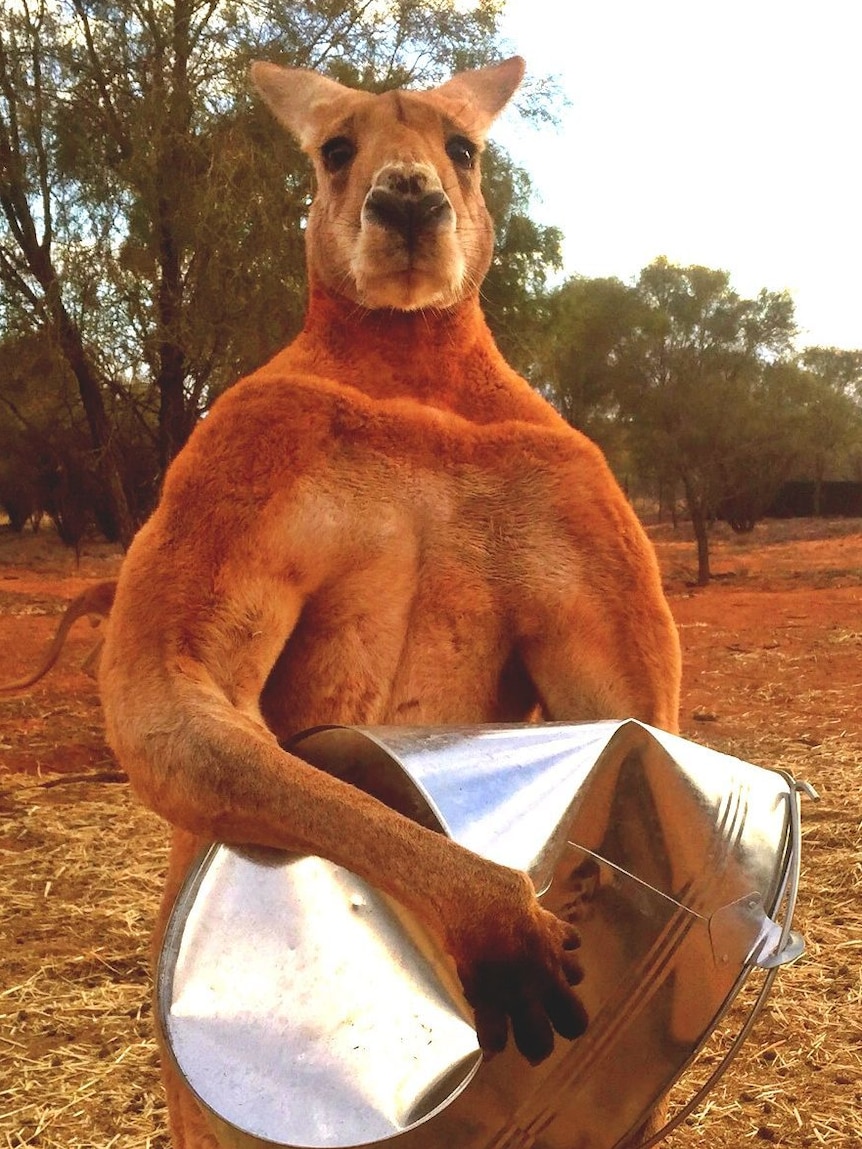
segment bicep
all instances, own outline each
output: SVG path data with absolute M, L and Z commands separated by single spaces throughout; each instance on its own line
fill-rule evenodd
M 157 516 L 139 533 L 122 569 L 107 634 L 104 676 L 108 692 L 128 694 L 144 683 L 160 683 L 160 689 L 170 696 L 190 679 L 227 700 L 233 707 L 254 713 L 265 680 L 295 626 L 306 596 L 287 555 L 276 555 L 250 537 L 215 549 L 201 539 L 167 539 Z

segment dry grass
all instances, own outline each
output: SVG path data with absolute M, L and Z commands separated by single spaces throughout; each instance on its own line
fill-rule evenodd
M 147 947 L 165 860 L 165 832 L 159 820 L 138 806 L 124 785 L 66 784 L 49 788 L 38 780 L 17 776 L 3 780 L 4 913 L 0 933 L 4 989 L 0 998 L 0 1123 L 7 1146 L 126 1149 L 167 1147 L 150 1014 Z M 808 955 L 795 967 L 782 971 L 754 1033 L 718 1087 L 670 1140 L 672 1146 L 732 1146 L 749 1139 L 791 1146 L 858 1146 L 862 1141 L 862 921 L 858 745 L 808 747 L 776 739 L 774 744 L 751 745 L 746 758 L 778 765 L 801 776 L 811 772 L 812 753 L 828 765 L 828 783 L 820 804 L 804 810 L 804 871 L 797 923 L 808 941 Z M 719 1035 L 698 1065 L 711 1069 L 723 1046 Z M 693 1092 L 691 1079 L 673 1098 L 677 1105 Z M 731 1019 L 738 1025 L 746 1010 L 741 1003 Z M 28 941 L 21 958 L 16 952 L 19 936 Z
M 0 1144 L 10 1147 L 33 1146 L 79 1149 L 168 1146 L 150 1012 L 147 941 L 157 905 L 166 855 L 164 825 L 137 804 L 125 785 L 71 784 L 47 788 L 38 780 L 19 775 L 2 779 L 3 916 L 0 925 L 0 962 L 3 988 L 0 994 Z
M 855 1149 L 862 1145 L 862 873 L 862 827 L 858 794 L 862 763 L 862 744 L 845 740 L 812 748 L 780 738 L 756 740 L 746 746 L 710 744 L 753 761 L 783 769 L 800 778 L 817 776 L 820 802 L 803 801 L 803 867 L 794 925 L 806 938 L 807 952 L 797 964 L 780 971 L 766 1005 L 750 1037 L 727 1072 L 702 1105 L 667 1143 L 671 1146 L 709 1145 L 715 1149 L 760 1142 L 803 1147 L 825 1145 Z M 725 1028 L 711 1043 L 700 1064 L 711 1068 L 727 1045 L 726 1032 L 738 1030 L 759 979 L 753 975 Z M 692 1092 L 694 1072 L 675 1091 L 673 1102 L 681 1105 Z
M 42 764 L 43 778 L 0 771 L 0 849 L 3 867 L 0 942 L 0 1149 L 168 1149 L 149 1001 L 148 946 L 165 864 L 166 833 L 162 824 L 134 801 L 126 785 L 62 782 L 55 773 L 62 758 L 78 772 L 96 773 L 112 764 L 99 735 L 95 692 L 85 682 L 53 695 L 54 677 L 42 693 L 4 702 L 0 746 L 7 770 Z M 722 613 L 702 623 L 711 600 L 689 598 L 690 622 L 681 630 L 691 652 L 686 714 L 705 700 L 718 712 L 716 721 L 689 723 L 688 735 L 757 764 L 778 767 L 817 786 L 822 801 L 803 805 L 803 877 L 795 924 L 808 941 L 808 953 L 798 964 L 780 972 L 771 997 L 748 1042 L 716 1088 L 668 1141 L 669 1149 L 734 1149 L 751 1144 L 858 1149 L 862 1142 L 862 788 L 862 733 L 857 702 L 862 678 L 859 595 L 828 629 L 816 623 L 797 640 L 795 613 L 775 640 L 743 641 Z M 779 586 L 800 587 L 800 614 L 812 605 L 818 584 L 829 595 L 835 580 L 825 565 L 807 586 L 789 538 L 766 538 Z M 762 567 L 752 546 L 730 538 L 717 551 L 717 563 L 743 572 L 736 579 L 761 600 Z M 862 535 L 847 538 L 831 568 L 851 590 L 862 582 Z M 715 1064 L 728 1040 L 724 1031 L 713 1039 L 693 1076 L 674 1092 L 676 1106 L 692 1094 L 695 1078 Z M 685 549 L 672 541 L 666 546 L 665 569 L 673 572 Z M 22 563 L 20 591 L 32 597 L 35 585 Z M 748 999 L 742 994 L 729 1021 L 739 1024 Z M 804 541 L 819 554 L 820 535 Z M 68 586 L 57 584 L 56 593 L 68 597 Z M 22 615 L 19 596 L 9 605 Z

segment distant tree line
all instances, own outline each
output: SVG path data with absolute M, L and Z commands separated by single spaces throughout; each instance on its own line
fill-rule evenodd
M 545 333 L 534 368 L 534 379 L 570 421 L 601 444 L 632 495 L 650 495 L 674 515 L 681 499 L 697 540 L 699 582 L 709 581 L 709 526 L 720 517 L 739 530 L 751 530 L 789 479 L 811 479 L 814 485 L 813 507 L 820 509 L 819 491 L 826 479 L 862 479 L 862 352 L 813 347 L 797 352 L 793 301 L 788 293 L 763 290 L 753 299 L 742 298 L 733 288 L 727 273 L 698 266 L 680 267 L 660 258 L 644 269 L 633 286 L 614 279 L 571 279 L 542 300 Z
M 299 330 L 306 298 L 302 228 L 312 189 L 307 161 L 248 92 L 247 67 L 254 57 L 325 70 L 336 79 L 371 90 L 437 83 L 460 68 L 480 66 L 504 54 L 498 31 L 500 0 L 478 0 L 470 7 L 452 0 L 308 0 L 237 5 L 227 0 L 130 0 L 0 0 L 0 505 L 15 530 L 47 514 L 70 545 L 94 529 L 125 546 L 153 507 L 164 470 L 215 398 L 243 373 L 263 362 Z M 655 261 L 632 283 L 574 278 L 550 290 L 548 277 L 560 267 L 560 232 L 530 219 L 531 180 L 504 152 L 491 146 L 484 157 L 484 185 L 498 233 L 494 261 L 483 290 L 486 313 L 503 352 L 571 422 L 601 443 L 631 496 L 656 499 L 673 514 L 682 503 L 698 538 L 700 578 L 709 578 L 709 523 L 730 508 L 739 527 L 758 517 L 784 479 L 862 477 L 862 353 L 818 348 L 795 352 L 793 303 L 788 294 L 763 291 L 752 301 L 737 296 L 724 272 Z M 523 114 L 540 121 L 551 118 L 554 84 L 539 80 L 517 97 Z

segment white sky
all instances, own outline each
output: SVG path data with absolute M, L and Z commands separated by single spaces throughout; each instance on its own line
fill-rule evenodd
M 803 345 L 862 346 L 862 0 L 509 0 L 502 28 L 513 50 L 524 56 L 531 74 L 557 74 L 568 98 L 559 129 L 527 129 L 506 112 L 493 134 L 530 173 L 539 196 L 534 216 L 563 229 L 566 274 L 615 275 L 628 282 L 659 254 L 679 263 L 727 269 L 735 289 L 748 296 L 762 288 L 791 290 Z

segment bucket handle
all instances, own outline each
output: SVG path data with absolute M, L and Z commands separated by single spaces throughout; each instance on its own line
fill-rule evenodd
M 788 804 L 789 813 L 787 860 L 785 879 L 776 899 L 776 906 L 785 901 L 784 919 L 776 948 L 766 956 L 754 955 L 751 964 L 766 971 L 762 986 L 747 1019 L 721 1061 L 691 1099 L 647 1141 L 643 1142 L 639 1149 L 649 1149 L 662 1141 L 692 1113 L 714 1087 L 731 1063 L 748 1037 L 766 1001 L 775 978 L 781 967 L 797 959 L 805 950 L 804 938 L 790 928 L 798 894 L 801 854 L 801 828 L 800 795 L 818 801 L 819 795 L 810 783 L 798 781 L 785 774 L 789 785 Z M 721 1017 L 730 1005 L 729 1001 Z

